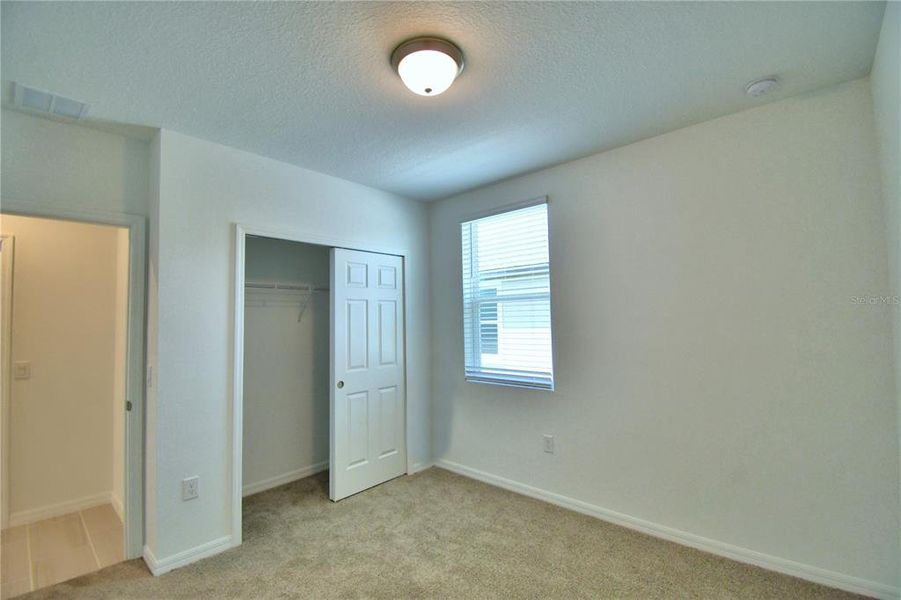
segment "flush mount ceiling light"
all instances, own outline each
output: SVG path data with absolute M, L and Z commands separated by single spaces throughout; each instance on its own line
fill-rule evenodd
M 392 53 L 391 64 L 409 90 L 419 95 L 426 96 L 435 96 L 447 90 L 462 70 L 464 64 L 462 51 L 455 45 L 447 40 L 431 37 L 421 37 L 402 42 Z

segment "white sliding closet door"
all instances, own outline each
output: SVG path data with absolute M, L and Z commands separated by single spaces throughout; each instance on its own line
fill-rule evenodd
M 330 498 L 336 501 L 403 474 L 406 470 L 405 425 L 403 267 L 401 257 L 336 248 L 331 252 L 331 382 L 330 405 L 331 426 L 330 437 Z

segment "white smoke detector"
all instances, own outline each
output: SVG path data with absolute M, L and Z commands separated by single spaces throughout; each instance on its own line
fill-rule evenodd
M 13 83 L 13 101 L 15 106 L 24 110 L 67 120 L 81 120 L 86 114 L 90 105 L 85 103 L 53 93 L 26 86 L 19 83 Z
M 774 77 L 767 77 L 749 82 L 745 87 L 746 94 L 753 97 L 758 97 L 766 94 L 777 88 L 779 81 Z

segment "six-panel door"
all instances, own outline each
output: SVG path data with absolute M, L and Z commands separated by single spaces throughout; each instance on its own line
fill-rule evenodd
M 330 499 L 338 500 L 406 473 L 405 427 L 403 271 L 402 258 L 396 256 L 333 248 L 331 255 L 331 420 Z

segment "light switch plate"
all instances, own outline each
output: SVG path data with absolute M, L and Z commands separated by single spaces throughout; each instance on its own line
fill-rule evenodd
M 13 364 L 13 368 L 14 378 L 18 380 L 23 380 L 30 379 L 31 375 L 31 365 L 30 361 L 18 361 Z

